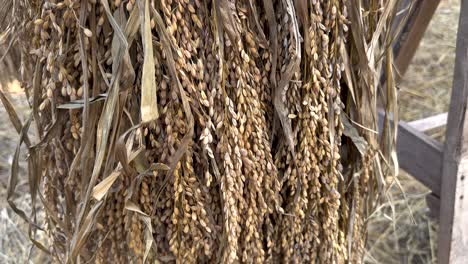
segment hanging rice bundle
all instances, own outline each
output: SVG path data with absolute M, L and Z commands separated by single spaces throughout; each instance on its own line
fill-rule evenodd
M 45 223 L 35 221 L 35 211 L 26 213 L 10 202 L 15 211 L 30 223 L 33 242 L 60 262 L 126 263 L 130 262 L 229 263 L 303 263 L 360 263 L 363 257 L 366 235 L 365 220 L 383 197 L 387 176 L 395 173 L 394 126 L 387 117 L 384 121 L 382 136 L 378 137 L 377 97 L 382 94 L 385 114 L 396 118 L 396 95 L 392 79 L 390 30 L 396 1 L 313 1 L 271 0 L 257 1 L 231 0 L 206 1 L 194 0 L 36 0 L 15 2 L 14 15 L 8 26 L 30 63 L 22 63 L 22 80 L 32 111 L 30 118 L 22 124 L 5 96 L 2 100 L 28 149 L 30 191 L 34 204 L 38 198 L 46 215 Z M 17 180 L 18 148 L 13 164 L 9 202 Z M 34 241 L 34 232 L 46 232 L 50 241 Z M 28 130 L 33 119 L 36 138 L 29 138 Z M 382 71 L 386 71 L 386 87 L 380 86 Z

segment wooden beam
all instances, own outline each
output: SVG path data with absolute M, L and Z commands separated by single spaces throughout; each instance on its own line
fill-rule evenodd
M 441 188 L 441 195 L 439 221 L 438 259 L 439 263 L 463 264 L 467 263 L 468 257 L 468 142 L 468 116 L 466 112 L 468 104 L 468 0 L 461 0 L 461 6 L 457 37 L 455 66 L 452 92 L 447 125 L 446 140 L 444 151 L 444 159 Z
M 428 136 L 414 129 L 404 122 L 399 123 L 397 142 L 397 154 L 400 167 L 414 177 L 420 182 L 433 191 L 436 195 L 440 195 L 440 188 L 442 164 L 442 144 L 441 144 Z
M 398 38 L 398 42 L 394 45 L 395 59 L 395 65 L 397 69 L 397 80 L 403 77 L 412 59 L 427 28 L 440 1 L 441 0 L 416 0 L 413 9 L 405 26 L 403 27 L 402 32 Z
M 399 123 L 397 138 L 397 154 L 400 167 L 414 177 L 420 182 L 433 191 L 436 195 L 440 195 L 440 188 L 442 164 L 442 151 L 443 147 L 442 144 L 421 132 L 413 128 L 405 122 L 401 121 Z M 382 131 L 384 117 L 384 113 L 379 112 L 379 131 Z
M 427 131 L 444 126 L 446 125 L 448 113 L 441 113 L 443 114 L 439 114 L 426 118 L 409 122 L 408 123 L 411 127 L 421 132 Z

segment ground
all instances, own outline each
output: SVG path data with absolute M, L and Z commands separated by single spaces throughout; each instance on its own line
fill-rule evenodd
M 388 192 L 388 201 L 380 207 L 368 220 L 369 229 L 368 246 L 365 263 L 436 263 L 437 235 L 437 226 L 429 216 L 425 196 L 430 192 L 410 176 L 402 172 Z M 408 71 L 399 87 L 400 118 L 407 121 L 415 120 L 447 111 L 452 81 L 456 33 L 458 21 L 459 5 L 459 0 L 443 0 L 438 9 L 424 37 Z M 26 226 L 10 209 L 6 201 L 6 197 L 9 168 L 18 139 L 18 135 L 9 122 L 5 109 L 1 105 L 0 113 L 0 263 L 27 263 L 29 258 L 31 263 L 43 263 L 46 258 L 36 249 L 31 252 L 31 244 L 28 239 Z M 28 113 L 25 99 L 17 83 L 13 83 L 7 87 L 9 96 L 24 120 Z M 31 199 L 22 197 L 14 199 L 22 208 L 29 209 Z M 430 132 L 436 139 L 443 140 L 443 129 Z M 18 191 L 26 190 L 26 176 L 18 185 Z M 24 168 L 26 156 L 22 154 L 21 159 L 22 168 L 21 174 L 26 175 Z
M 6 110 L 2 105 L 0 108 L 0 209 L 0 263 L 27 263 L 29 259 L 31 263 L 43 263 L 48 258 L 36 249 L 33 249 L 27 233 L 28 228 L 24 221 L 13 212 L 8 205 L 7 200 L 7 189 L 10 170 L 14 152 L 17 146 L 19 136 L 10 123 Z M 14 202 L 22 209 L 28 212 L 31 208 L 29 196 L 23 195 L 28 192 L 26 164 L 27 155 L 26 157 L 24 146 L 20 155 L 20 170 L 18 174 L 22 176 L 15 191 L 22 194 L 14 196 Z M 18 82 L 12 82 L 7 85 L 8 96 L 14 105 L 22 120 L 26 119 L 29 113 L 26 99 L 20 87 Z M 45 235 L 38 234 L 37 237 L 42 237 Z

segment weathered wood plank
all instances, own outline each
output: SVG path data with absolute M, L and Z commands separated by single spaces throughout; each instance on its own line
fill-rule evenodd
M 466 112 L 468 100 L 468 0 L 461 0 L 461 8 L 457 38 L 454 76 L 452 92 L 447 125 L 446 140 L 444 151 L 444 159 L 441 188 L 441 198 L 439 219 L 440 223 L 439 228 L 438 257 L 439 263 L 464 264 L 468 261 L 468 158 L 468 116 Z
M 397 139 L 397 154 L 400 168 L 406 171 L 427 187 L 433 191 L 436 195 L 440 195 L 440 188 L 442 165 L 442 144 L 433 139 L 421 132 L 413 128 L 401 120 L 399 123 Z M 380 111 L 379 116 L 379 131 L 382 131 L 384 116 Z
M 442 164 L 442 144 L 441 144 L 428 136 L 414 129 L 404 122 L 400 122 L 399 127 L 397 141 L 397 153 L 400 167 L 411 175 L 438 195 L 440 194 L 440 188 Z
M 394 48 L 395 56 L 395 65 L 397 69 L 397 79 L 401 79 L 404 75 L 407 69 L 409 64 L 412 59 L 427 28 L 440 1 L 441 0 L 416 0 L 415 6 L 414 6 L 406 25 L 403 29 Z
M 430 130 L 441 127 L 446 125 L 448 113 L 441 113 L 443 114 L 439 114 L 426 118 L 409 122 L 408 121 L 408 125 L 417 130 L 421 132 L 422 132 Z

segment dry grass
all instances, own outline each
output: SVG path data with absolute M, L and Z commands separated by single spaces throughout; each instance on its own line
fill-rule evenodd
M 369 220 L 368 246 L 365 259 L 367 263 L 436 263 L 437 253 L 437 229 L 436 225 L 429 215 L 429 210 L 426 204 L 425 196 L 430 193 L 427 189 L 410 176 L 402 172 L 399 177 L 402 188 L 395 184 L 390 188 L 389 193 L 390 198 L 388 202 L 384 203 Z

